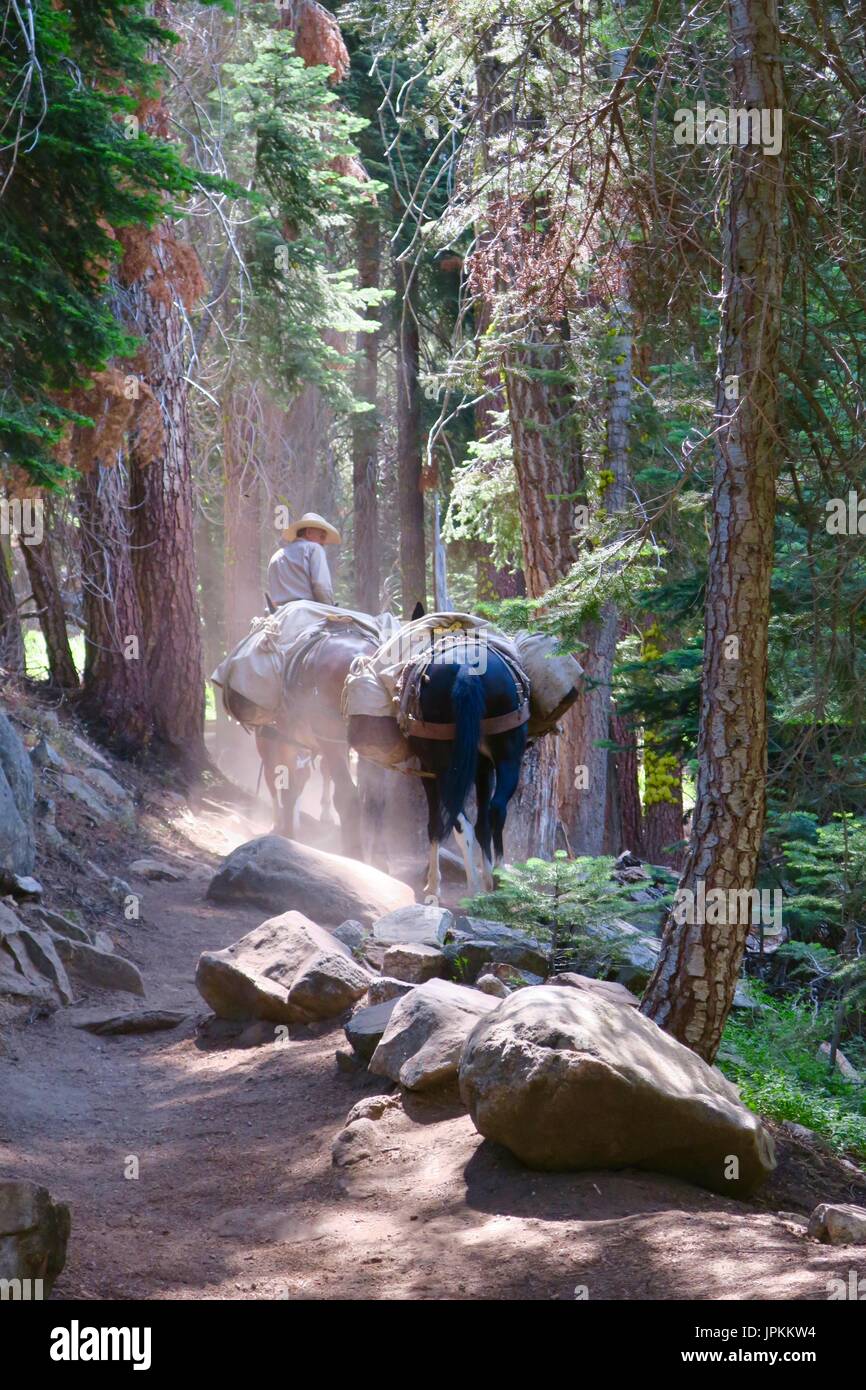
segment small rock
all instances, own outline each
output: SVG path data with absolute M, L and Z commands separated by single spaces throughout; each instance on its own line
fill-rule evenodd
M 133 809 L 131 797 L 125 788 L 113 777 L 107 772 L 98 768 L 87 768 L 84 773 L 85 778 L 99 792 L 125 812 Z
M 335 937 L 352 951 L 358 950 L 363 946 L 367 933 L 362 923 L 352 920 L 348 920 L 333 929 L 332 933 Z
M 75 746 L 84 757 L 89 764 L 96 763 L 110 772 L 112 766 L 108 759 L 92 745 L 77 735 L 73 734 L 72 741 Z
M 508 986 L 509 990 L 513 990 L 538 985 L 544 983 L 544 976 L 527 971 L 500 961 L 490 961 L 483 969 L 483 973 L 493 975 Z
M 36 901 L 40 899 L 44 891 L 40 882 L 32 876 L 23 876 L 12 874 L 7 879 L 12 894 L 17 900 L 30 901 Z
M 25 1180 L 0 1180 L 0 1279 L 43 1280 L 42 1296 L 47 1296 L 64 1266 L 71 1224 L 69 1207 L 53 1200 L 46 1188 Z M 41 1296 L 30 1289 L 34 1298 Z
M 371 978 L 368 972 L 350 957 L 335 953 L 322 952 L 315 954 L 295 977 L 288 994 L 289 1005 L 299 1007 L 311 1019 L 332 1018 L 344 1012 L 366 993 Z
M 596 993 L 612 1002 L 638 1008 L 640 1003 L 639 998 L 624 986 L 614 981 L 603 981 L 570 971 L 551 976 L 544 982 L 549 985 L 575 988 Z
M 376 1121 L 380 1119 L 387 1113 L 400 1108 L 402 1104 L 402 1098 L 399 1092 L 393 1094 L 368 1096 L 357 1101 L 350 1111 L 345 1122 L 345 1128 L 361 1120 Z
M 507 985 L 499 978 L 495 975 L 487 973 L 481 976 L 476 980 L 475 987 L 483 993 L 499 998 L 507 998 L 510 992 Z
M 145 1034 L 173 1029 L 179 1026 L 188 1015 L 181 1011 L 153 1009 L 121 1014 L 86 1018 L 75 1021 L 74 1026 L 100 1036 L 119 1036 L 135 1034 Z
M 275 1030 L 286 1025 L 277 1025 L 264 1020 L 256 1020 L 246 1025 L 237 1037 L 238 1046 L 249 1048 L 258 1047 L 274 1043 L 277 1035 Z M 251 1076 L 245 1079 L 252 1082 L 255 1078 Z
M 277 1023 L 307 1023 L 342 1013 L 366 992 L 372 976 L 353 960 L 348 948 L 334 938 L 332 934 L 298 912 L 288 912 L 264 922 L 229 947 L 200 955 L 195 982 L 201 995 L 218 1016 L 230 1019 L 264 1019 Z
M 443 952 L 436 947 L 420 943 L 402 943 L 388 947 L 384 955 L 383 970 L 388 976 L 413 984 L 418 984 L 435 977 L 444 978 L 448 971 L 448 962 Z
M 115 990 L 143 996 L 145 991 L 140 973 L 133 963 L 117 955 L 100 950 L 91 945 L 57 935 L 54 939 L 58 953 L 75 981 L 87 987 L 108 990 Z
M 379 918 L 373 926 L 373 939 L 382 945 L 417 944 L 433 946 L 442 946 L 454 920 L 450 911 L 436 907 L 413 904 L 398 908 Z
M 543 977 L 550 972 L 550 947 L 534 938 L 529 937 L 503 923 L 461 916 L 457 918 L 445 952 L 463 982 L 472 983 L 480 973 L 488 973 L 485 966 L 492 961 L 502 962 Z
M 410 992 L 414 986 L 409 982 L 392 978 L 388 976 L 381 976 L 373 979 L 368 990 L 368 1000 L 371 1005 L 377 1005 L 402 996 Z
M 357 1074 L 363 1067 L 363 1060 L 350 1048 L 339 1048 L 334 1051 L 337 1070 L 342 1074 Z
M 794 1228 L 803 1233 L 806 1233 L 808 1226 L 808 1219 L 799 1213 L 780 1211 L 775 1215 L 789 1226 Z
M 81 941 L 90 944 L 91 940 L 89 933 L 84 929 L 61 914 L 53 910 L 40 905 L 36 911 L 39 919 L 54 932 L 71 939 Z
M 332 1146 L 332 1161 L 335 1166 L 342 1167 L 350 1166 L 372 1157 L 380 1145 L 380 1138 L 375 1124 L 370 1119 L 360 1119 L 345 1128 L 336 1136 Z
M 792 1138 L 807 1145 L 814 1146 L 830 1151 L 832 1147 L 826 1139 L 817 1132 L 797 1122 L 787 1121 L 781 1125 L 781 1130 Z
M 46 738 L 42 736 L 39 741 L 30 752 L 30 759 L 34 766 L 41 768 L 50 768 L 60 771 L 68 771 L 69 765 Z
M 360 1009 L 354 1013 L 344 1029 L 348 1041 L 359 1058 L 365 1063 L 369 1062 L 385 1031 L 397 1001 L 396 996 L 382 1003 Z
M 131 887 L 125 880 L 115 876 L 110 879 L 110 891 L 113 896 L 120 899 L 125 899 L 132 896 L 135 896 Z
M 456 1081 L 461 1052 L 468 1036 L 480 1019 L 489 1012 L 505 1005 L 478 990 L 436 978 L 417 986 L 407 996 L 392 1002 L 393 1011 L 370 1063 L 370 1070 L 377 1075 L 384 1075 L 411 1090 L 424 1090 L 449 1084 Z
M 137 875 L 150 881 L 182 881 L 185 876 L 182 871 L 167 863 L 153 858 L 142 858 L 130 863 L 130 871 Z
M 80 803 L 93 816 L 98 820 L 107 821 L 114 819 L 117 812 L 83 779 L 73 774 L 65 774 L 60 777 L 61 784 L 68 795 Z
M 637 868 L 642 867 L 642 860 L 631 851 L 627 849 L 621 852 L 614 861 L 614 870 L 620 870 L 630 868 Z
M 46 847 L 59 853 L 65 851 L 69 852 L 66 840 L 53 823 L 45 823 L 40 826 L 40 832 Z
M 815 1208 L 810 1217 L 808 1229 L 808 1237 L 833 1245 L 866 1245 L 866 1207 L 850 1204 L 838 1204 L 822 1203 Z

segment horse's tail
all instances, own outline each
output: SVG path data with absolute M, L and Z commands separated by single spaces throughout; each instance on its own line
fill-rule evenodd
M 445 810 L 443 836 L 453 828 L 462 812 L 476 773 L 477 759 L 485 701 L 484 682 L 469 666 L 460 665 L 452 688 L 451 697 L 455 728 L 455 736 L 451 762 L 444 779 L 442 798 Z

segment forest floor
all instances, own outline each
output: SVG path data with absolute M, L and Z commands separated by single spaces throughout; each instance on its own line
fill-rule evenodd
M 54 1299 L 575 1299 L 694 1299 L 826 1299 L 833 1279 L 847 1280 L 862 1253 L 809 1242 L 792 1213 L 807 1215 L 819 1200 L 866 1201 L 866 1175 L 814 1145 L 779 1134 L 780 1168 L 754 1202 L 739 1204 L 670 1179 L 632 1171 L 552 1175 L 524 1170 L 507 1152 L 480 1138 L 455 1097 L 411 1098 L 378 1123 L 385 1144 L 372 1159 L 344 1169 L 331 1166 L 331 1144 L 356 1100 L 388 1088 L 380 1078 L 337 1071 L 334 1053 L 345 1042 L 340 1025 L 297 1030 L 285 1046 L 215 1041 L 200 1026 L 209 1015 L 193 984 L 199 952 L 228 945 L 263 919 L 260 910 L 216 907 L 204 900 L 210 865 L 255 830 L 236 809 L 207 806 L 173 817 L 151 808 L 136 835 L 106 827 L 89 847 L 105 871 L 121 874 L 135 854 L 154 853 L 190 869 L 184 881 L 146 884 L 140 922 L 109 925 L 118 951 L 137 962 L 146 983 L 145 1007 L 184 1010 L 188 1017 L 174 1032 L 100 1038 L 77 1026 L 87 1016 L 141 1006 L 128 996 L 96 996 L 0 1033 L 0 1175 L 33 1178 L 71 1206 L 73 1226 L 66 1267 L 55 1288 Z M 80 887 L 71 876 L 66 885 L 71 907 Z M 49 905 L 64 910 L 62 884 Z M 139 1176 L 127 1177 L 135 1157 Z

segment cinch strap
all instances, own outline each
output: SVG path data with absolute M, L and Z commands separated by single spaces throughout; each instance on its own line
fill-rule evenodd
M 529 704 L 528 699 L 514 711 L 481 721 L 481 735 L 493 735 L 505 732 L 527 723 L 529 719 Z M 445 741 L 454 739 L 456 735 L 456 725 L 421 721 L 410 716 L 407 722 L 406 735 L 410 737 L 425 738 Z

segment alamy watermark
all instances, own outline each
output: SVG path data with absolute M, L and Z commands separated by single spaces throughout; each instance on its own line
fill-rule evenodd
M 856 492 L 850 491 L 846 498 L 831 498 L 825 503 L 826 519 L 826 529 L 829 535 L 866 535 L 866 497 L 860 498 Z
M 774 926 L 777 932 L 781 930 L 783 895 L 781 889 L 707 889 L 704 881 L 698 880 L 695 890 L 680 888 L 675 893 L 672 914 L 674 921 L 681 925 L 741 925 L 745 924 Z
M 674 112 L 674 143 L 678 145 L 687 144 L 754 146 L 760 146 L 767 154 L 775 156 L 781 152 L 783 133 L 782 111 L 778 108 L 735 108 L 707 107 L 705 102 L 699 101 L 694 109 L 680 108 Z
M 29 546 L 41 545 L 44 535 L 44 501 L 40 498 L 0 498 L 0 535 L 9 537 L 12 545 L 19 545 L 22 541 Z

